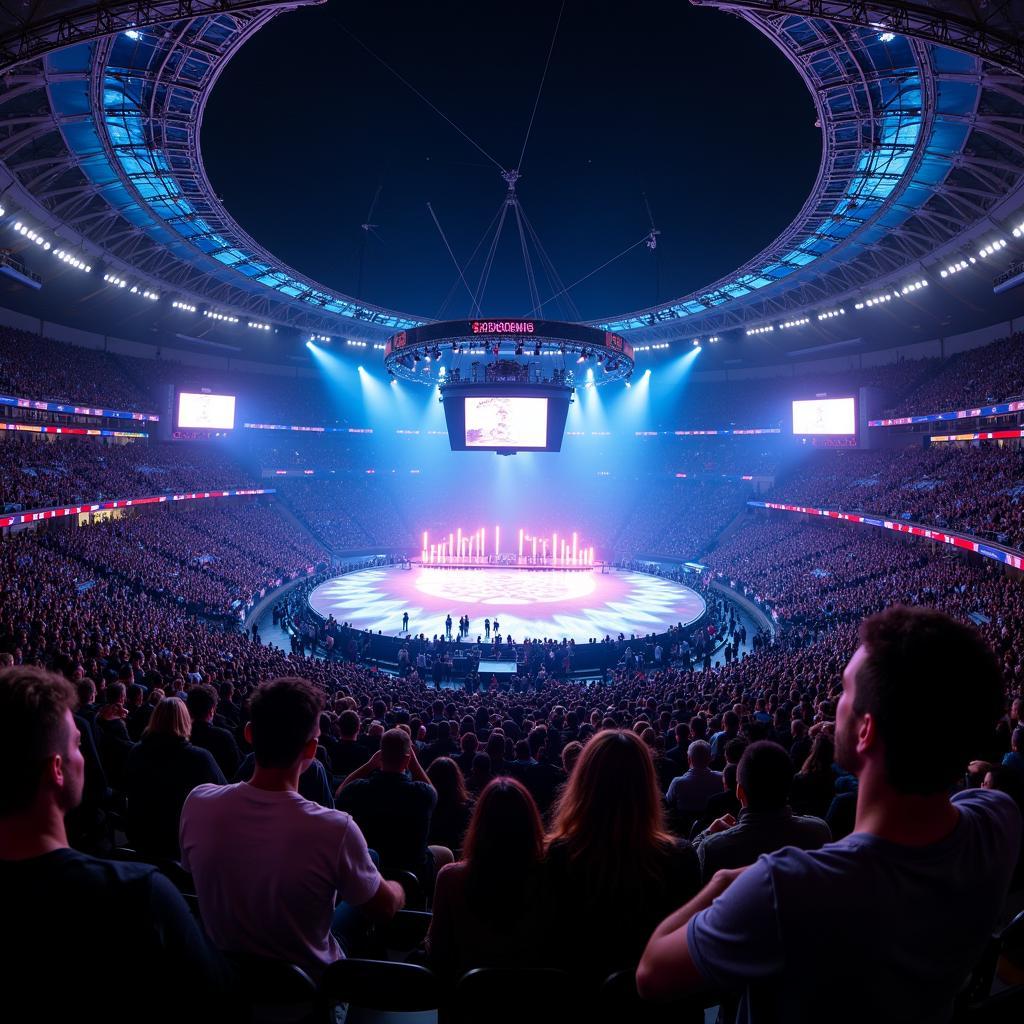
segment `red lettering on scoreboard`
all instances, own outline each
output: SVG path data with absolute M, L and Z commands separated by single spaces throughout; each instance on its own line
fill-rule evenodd
M 473 334 L 534 334 L 535 327 L 533 321 L 472 321 L 470 325 Z

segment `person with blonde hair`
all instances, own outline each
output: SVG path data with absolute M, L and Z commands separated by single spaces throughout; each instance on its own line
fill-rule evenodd
M 607 729 L 594 736 L 583 749 L 556 804 L 543 867 L 541 905 L 551 921 L 541 934 L 552 937 L 545 963 L 597 978 L 636 964 L 654 927 L 665 913 L 687 902 L 701 887 L 698 859 L 690 844 L 666 832 L 660 794 L 650 749 L 632 730 Z
M 131 749 L 126 762 L 127 832 L 129 842 L 142 856 L 175 860 L 180 856 L 178 833 L 181 811 L 187 797 L 196 786 L 208 783 L 225 784 L 225 778 L 210 751 L 190 744 L 191 718 L 184 702 L 173 696 L 159 701 L 154 708 L 140 742 Z

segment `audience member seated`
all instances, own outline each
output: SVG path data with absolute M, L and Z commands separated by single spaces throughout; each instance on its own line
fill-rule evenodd
M 434 893 L 433 915 L 426 943 L 432 967 L 446 979 L 453 980 L 468 970 L 479 967 L 511 967 L 538 964 L 538 872 L 544 849 L 544 834 L 537 807 L 523 784 L 505 776 L 489 783 L 478 798 L 466 837 L 463 860 L 440 869 Z
M 408 732 L 396 727 L 385 732 L 381 739 L 380 748 L 367 763 L 347 777 L 338 793 L 337 806 L 351 815 L 380 859 L 381 868 L 385 875 L 410 870 L 428 890 L 432 888 L 435 872 L 454 859 L 451 850 L 441 846 L 428 847 L 431 818 L 437 801 L 436 791 L 419 763 Z
M 202 933 L 179 892 L 154 866 L 102 860 L 70 849 L 63 819 L 82 799 L 85 766 L 73 711 L 78 699 L 73 685 L 58 676 L 27 665 L 0 670 L 0 773 L 5 781 L 0 796 L 0 885 L 4 894 L 2 936 L 6 997 L 10 1014 L 38 1020 L 100 1020 L 114 1024 L 137 1022 L 141 1014 L 159 1024 L 176 1024 L 201 1010 L 213 1019 L 225 1019 L 226 971 Z M 69 953 L 54 960 L 57 947 Z M 110 983 L 98 980 L 106 973 Z
M 699 864 L 691 844 L 669 834 L 664 827 L 662 805 L 649 748 L 632 731 L 608 728 L 594 736 L 584 747 L 555 808 L 542 873 L 540 905 L 544 919 L 539 935 L 547 965 L 566 969 L 593 982 L 636 963 L 655 924 L 669 910 L 687 902 L 699 888 Z
M 323 695 L 310 684 L 298 678 L 282 678 L 261 684 L 251 702 L 244 738 L 253 746 L 256 768 L 251 781 L 227 786 L 199 785 L 187 799 L 181 818 L 182 865 L 194 875 L 205 930 L 220 949 L 294 962 L 317 978 L 328 964 L 344 956 L 344 941 L 356 941 L 367 921 L 387 921 L 404 902 L 401 887 L 381 878 L 357 824 L 348 813 L 326 809 L 298 795 L 299 776 L 315 759 Z
M 738 817 L 727 815 L 717 819 L 693 841 L 702 867 L 702 877 L 706 884 L 718 870 L 748 866 L 761 854 L 772 852 L 786 846 L 794 846 L 803 849 L 817 849 L 832 839 L 828 827 L 820 818 L 796 815 L 786 803 L 793 778 L 793 764 L 783 747 L 770 741 L 758 741 L 747 747 L 737 767 L 737 797 L 741 807 Z
M 180 856 L 178 837 L 181 811 L 189 794 L 195 787 L 205 784 L 225 785 L 225 777 L 210 752 L 189 742 L 192 723 L 184 703 L 175 696 L 161 699 L 154 709 L 140 742 L 136 744 L 128 755 L 125 771 L 125 788 L 127 799 L 127 836 L 131 845 L 145 858 L 175 860 Z
M 792 781 L 791 792 L 791 801 L 797 813 L 821 818 L 825 817 L 835 795 L 835 773 L 834 769 L 835 747 L 832 737 L 823 731 L 814 737 L 810 753 L 798 773 Z
M 187 694 L 186 703 L 191 722 L 190 740 L 193 746 L 203 748 L 211 753 L 225 778 L 233 778 L 239 767 L 241 756 L 236 740 L 229 730 L 212 724 L 218 705 L 218 695 L 216 690 L 208 684 L 193 685 Z
M 429 845 L 449 848 L 458 859 L 473 809 L 473 802 L 468 793 L 463 776 L 456 763 L 450 757 L 441 757 L 434 760 L 427 770 L 427 775 L 437 794 L 437 802 L 432 813 L 428 838 Z
M 666 800 L 680 830 L 685 834 L 693 820 L 703 812 L 709 799 L 721 793 L 723 789 L 722 774 L 710 768 L 712 758 L 711 747 L 705 740 L 695 740 L 687 748 L 688 771 L 673 779 L 666 794 Z
M 719 871 L 696 897 L 666 918 L 653 933 L 637 970 L 637 985 L 643 998 L 666 999 L 708 988 L 739 995 L 738 1020 L 815 1020 L 827 1005 L 830 1021 L 950 1019 L 955 995 L 984 949 L 1000 913 L 1020 851 L 1021 816 L 1012 798 L 993 790 L 973 789 L 950 795 L 975 752 L 987 745 L 1003 706 L 1000 672 L 991 651 L 973 629 L 932 610 L 895 607 L 863 621 L 859 646 L 846 667 L 836 719 L 838 763 L 859 778 L 856 830 L 847 838 L 812 852 L 791 847 L 759 857 L 752 866 Z M 860 984 L 855 998 L 836 998 L 855 967 Z

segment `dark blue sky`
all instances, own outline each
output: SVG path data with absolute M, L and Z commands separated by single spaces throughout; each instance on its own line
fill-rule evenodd
M 425 205 L 431 202 L 459 259 L 465 262 L 499 208 L 505 190 L 498 169 L 353 41 L 343 24 L 385 59 L 505 167 L 516 165 L 558 9 L 558 3 L 483 4 L 442 2 L 427 5 L 337 3 L 282 15 L 250 41 L 223 73 L 205 113 L 202 146 L 210 179 L 239 223 L 274 254 L 315 279 L 369 301 L 429 316 L 464 316 L 468 299 Z M 570 284 L 640 239 L 650 227 L 642 196 L 646 192 L 661 234 L 656 254 L 641 246 L 571 292 L 582 318 L 627 311 L 680 295 L 729 272 L 773 239 L 796 214 L 814 182 L 821 152 L 813 104 L 799 76 L 766 38 L 737 17 L 675 1 L 671 6 L 644 0 L 629 4 L 568 0 L 522 170 L 518 195 L 564 284 Z M 518 237 L 507 225 L 484 300 L 485 312 L 520 314 L 530 309 Z M 381 194 L 372 218 L 380 237 L 366 237 L 360 228 L 379 185 Z M 556 289 L 539 273 L 542 299 Z M 568 317 L 570 310 L 553 305 L 545 313 Z M 480 257 L 468 275 L 475 287 Z

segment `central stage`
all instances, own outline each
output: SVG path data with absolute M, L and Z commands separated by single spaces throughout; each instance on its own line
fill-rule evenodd
M 381 566 L 352 573 L 327 581 L 313 590 L 308 600 L 314 611 L 358 628 L 393 636 L 402 636 L 402 616 L 408 611 L 410 633 L 431 636 L 444 633 L 446 615 L 453 618 L 453 637 L 458 631 L 458 618 L 470 615 L 470 641 L 484 637 L 484 619 L 499 620 L 502 636 L 515 639 L 572 639 L 578 644 L 608 636 L 660 633 L 677 624 L 688 625 L 705 614 L 705 600 L 694 590 L 666 579 L 635 572 L 562 571 L 516 567 L 440 568 L 415 566 L 411 569 Z

